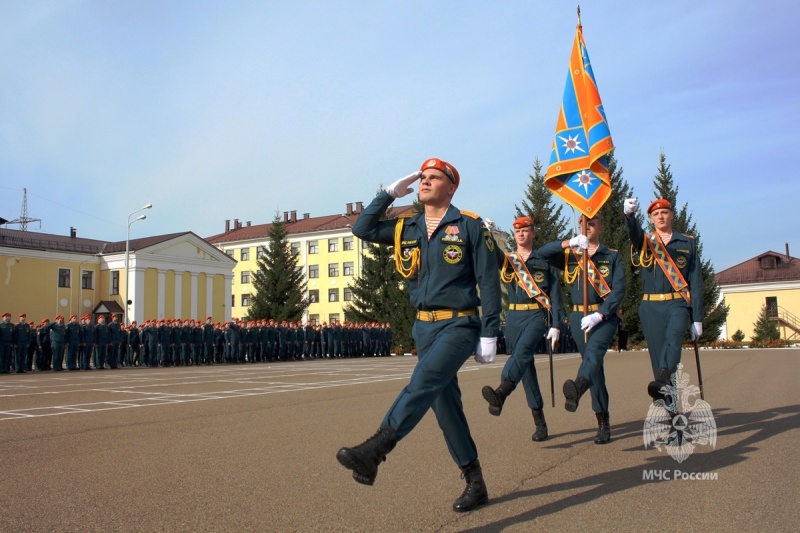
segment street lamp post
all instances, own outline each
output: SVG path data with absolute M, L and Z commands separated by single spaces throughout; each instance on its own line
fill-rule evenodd
M 143 207 L 133 212 L 128 215 L 125 258 L 125 290 L 124 313 L 124 324 L 129 326 L 129 262 L 130 240 L 130 228 L 132 224 L 138 221 L 146 219 L 146 215 L 141 215 L 131 222 L 131 217 L 135 214 L 141 211 L 152 208 L 152 204 L 148 204 Z

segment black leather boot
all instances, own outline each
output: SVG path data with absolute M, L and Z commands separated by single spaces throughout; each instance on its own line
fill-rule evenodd
M 359 483 L 372 486 L 377 475 L 378 465 L 385 460 L 388 453 L 393 450 L 397 442 L 396 431 L 390 427 L 380 427 L 377 432 L 363 443 L 352 448 L 344 447 L 337 452 L 336 459 L 345 467 L 352 471 L 353 478 Z
M 460 497 L 453 502 L 453 510 L 457 512 L 464 512 L 472 510 L 479 506 L 488 502 L 488 492 L 483 477 L 479 460 L 476 460 L 462 468 L 462 476 L 466 481 L 466 488 Z
M 510 381 L 503 381 L 497 389 L 493 389 L 489 386 L 484 386 L 482 390 L 482 396 L 489 404 L 489 413 L 495 416 L 500 416 L 506 398 L 513 392 L 515 385 Z
M 532 440 L 536 442 L 540 442 L 546 440 L 548 437 L 548 430 L 545 418 L 542 410 L 532 409 L 532 414 L 535 422 L 536 430 L 532 436 Z
M 563 386 L 563 393 L 565 397 L 565 409 L 570 412 L 575 412 L 578 408 L 580 397 L 589 389 L 589 383 L 587 379 L 581 376 L 574 380 L 566 380 Z
M 594 441 L 595 444 L 607 444 L 610 440 L 610 427 L 609 412 L 597 412 L 596 415 L 598 423 L 598 431 Z
M 661 368 L 657 376 L 655 381 L 650 382 L 647 389 L 650 396 L 653 400 L 664 399 L 665 395 L 661 392 L 661 388 L 671 384 L 671 374 L 667 368 Z

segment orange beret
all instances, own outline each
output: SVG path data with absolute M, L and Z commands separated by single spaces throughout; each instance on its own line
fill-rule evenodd
M 20 313 L 19 316 L 19 318 L 22 318 L 27 316 L 26 313 Z
M 7 312 L 6 312 L 1 315 L 3 317 L 7 317 L 5 316 L 11 317 L 11 314 Z
M 420 172 L 430 168 L 434 168 L 444 172 L 457 187 L 460 185 L 460 177 L 458 171 L 450 164 L 438 158 L 430 158 L 423 163 L 420 168 Z
M 668 200 L 662 199 L 658 199 L 653 202 L 649 205 L 647 212 L 649 215 L 653 211 L 657 209 L 666 209 L 673 210 Z
M 69 320 L 72 320 L 73 318 L 77 318 L 77 315 L 76 314 L 72 314 L 71 316 L 70 314 Z
M 57 315 L 55 318 L 55 320 L 60 320 L 64 318 L 62 315 Z
M 514 221 L 512 225 L 514 229 L 518 229 L 526 227 L 533 227 L 533 219 L 528 216 L 524 216 L 518 218 Z

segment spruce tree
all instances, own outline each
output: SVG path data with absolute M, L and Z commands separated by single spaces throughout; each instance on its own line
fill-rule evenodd
M 754 333 L 751 339 L 753 342 L 760 343 L 764 343 L 772 340 L 776 340 L 780 338 L 780 332 L 775 321 L 770 318 L 766 305 L 763 305 L 757 320 L 754 324 Z
M 362 269 L 352 286 L 353 299 L 344 309 L 346 319 L 350 321 L 369 322 L 387 322 L 391 325 L 394 345 L 403 347 L 406 352 L 413 348 L 412 328 L 415 317 L 415 311 L 410 302 L 406 284 L 396 270 L 394 258 L 394 247 L 374 244 L 370 244 L 368 252 L 363 255 Z M 384 219 L 391 218 L 391 208 L 381 217 Z
M 292 250 L 287 238 L 288 234 L 279 213 L 277 211 L 268 234 L 269 244 L 265 253 L 258 258 L 258 270 L 253 277 L 253 285 L 256 290 L 247 316 L 248 320 L 273 319 L 279 322 L 284 320 L 297 321 L 301 319 L 309 304 L 307 296 L 305 278 L 299 266 L 299 254 Z
M 536 233 L 533 243 L 533 250 L 547 243 L 556 240 L 563 239 L 567 231 L 567 221 L 562 214 L 563 205 L 556 206 L 553 201 L 553 193 L 545 185 L 545 175 L 542 162 L 537 157 L 533 163 L 533 174 L 529 175 L 529 182 L 520 206 L 515 205 L 516 217 L 529 216 L 533 219 Z M 509 249 L 514 249 L 515 245 L 512 238 Z
M 628 344 L 638 344 L 644 341 L 644 337 L 641 331 L 638 310 L 642 292 L 641 282 L 638 269 L 633 268 L 631 262 L 631 244 L 625 227 L 624 200 L 634 196 L 633 189 L 623 177 L 623 168 L 619 165 L 612 151 L 608 156 L 609 173 L 611 177 L 612 194 L 602 208 L 600 213 L 604 228 L 601 238 L 601 242 L 611 249 L 619 251 L 626 279 L 626 293 L 620 305 L 622 312 L 622 327 L 628 334 Z M 637 212 L 636 216 L 641 224 L 644 220 L 641 214 Z

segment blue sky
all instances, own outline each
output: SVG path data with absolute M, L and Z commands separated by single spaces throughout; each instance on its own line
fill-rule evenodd
M 0 11 L 0 70 L 0 216 L 12 220 L 20 215 L 23 186 L 28 190 L 28 216 L 43 219 L 27 229 L 66 235 L 73 225 L 81 237 L 124 241 L 128 214 L 150 202 L 147 219 L 131 226 L 131 237 L 190 230 L 204 237 L 223 232 L 226 218 L 265 224 L 280 210 L 323 215 L 344 212 L 347 202 L 370 202 L 377 188 L 415 170 L 427 157 L 440 157 L 457 166 L 463 181 L 453 203 L 508 228 L 525 189 L 535 157 L 547 164 L 576 24 L 576 3 L 557 1 L 291 1 L 7 0 Z M 584 35 L 624 176 L 643 204 L 653 199 L 652 181 L 663 149 L 679 190 L 679 203 L 688 202 L 704 245 L 704 255 L 720 271 L 768 250 L 800 254 L 795 211 L 800 181 L 793 173 L 800 134 L 794 122 L 800 115 L 800 55 L 792 39 L 800 20 L 795 2 L 694 1 L 634 2 L 588 0 L 580 3 Z

